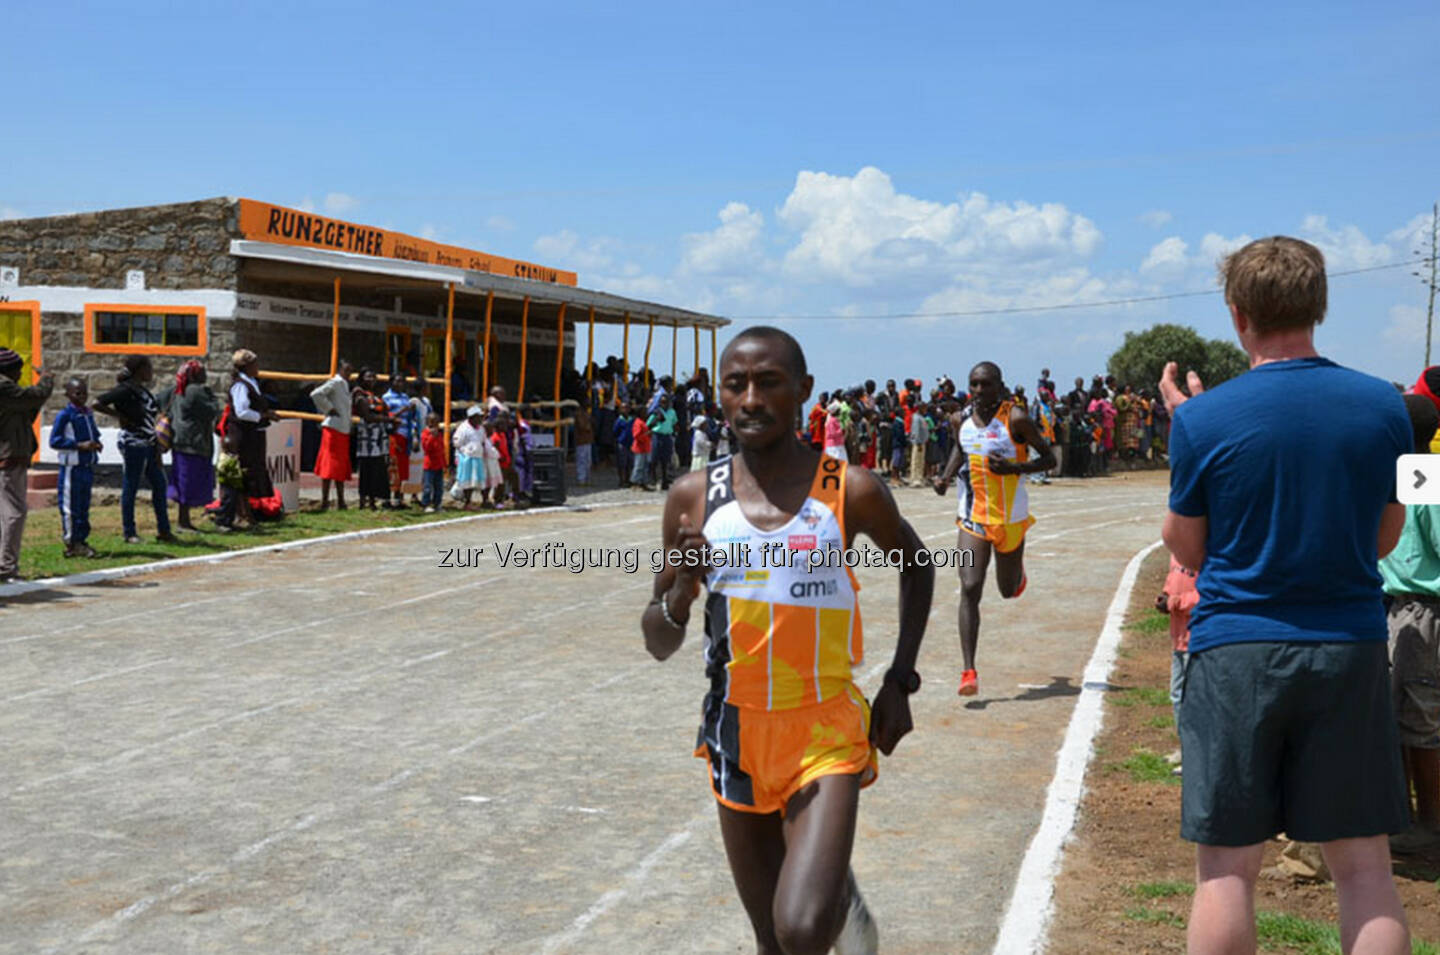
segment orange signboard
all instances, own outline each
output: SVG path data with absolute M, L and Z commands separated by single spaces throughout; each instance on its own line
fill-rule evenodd
M 249 199 L 239 199 L 239 232 L 246 239 L 317 248 L 460 268 L 570 286 L 577 286 L 576 273 L 445 244 Z

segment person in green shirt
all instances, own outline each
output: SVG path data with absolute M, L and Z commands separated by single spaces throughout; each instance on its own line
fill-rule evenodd
M 1440 845 L 1440 505 L 1408 505 L 1402 533 L 1394 550 L 1379 563 L 1386 599 L 1392 668 L 1391 683 L 1407 781 L 1414 791 L 1413 829 L 1390 839 L 1394 852 L 1414 852 Z M 1414 428 L 1415 448 L 1427 448 L 1440 420 L 1435 404 L 1424 395 L 1408 394 L 1404 397 Z
M 662 490 L 668 489 L 671 483 L 670 462 L 675 449 L 674 445 L 678 416 L 671 406 L 669 393 L 662 393 L 659 398 L 659 403 L 647 420 L 647 425 L 653 435 L 653 446 L 651 460 L 652 476 L 659 475 Z

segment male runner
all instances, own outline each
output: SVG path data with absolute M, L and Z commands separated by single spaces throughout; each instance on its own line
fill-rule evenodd
M 888 755 L 912 726 L 907 696 L 920 687 L 915 665 L 931 603 L 934 570 L 913 561 L 922 544 L 874 473 L 816 452 L 797 439 L 792 424 L 814 385 L 798 342 L 778 328 L 754 327 L 741 332 L 726 348 L 720 360 L 720 403 L 740 446 L 735 455 L 678 478 L 667 497 L 662 533 L 669 563 L 655 578 L 654 598 L 641 616 L 647 649 L 658 659 L 666 659 L 681 645 L 702 581 L 710 591 L 705 603 L 705 661 L 710 683 L 695 754 L 708 759 L 723 839 L 735 882 L 761 953 L 875 952 L 878 936 L 849 869 L 860 789 L 877 776 L 876 748 Z M 871 710 L 852 678 L 852 666 L 863 656 L 857 581 L 844 565 L 826 564 L 807 572 L 809 554 L 847 549 L 861 532 L 884 550 L 900 550 L 900 625 L 895 655 Z M 723 540 L 726 552 L 748 548 L 749 567 L 724 564 L 709 549 Z
M 1024 535 L 1035 519 L 1029 514 L 1026 484 L 1020 475 L 1045 472 L 1054 467 L 1054 454 L 1031 417 L 1009 398 L 998 366 L 989 361 L 976 364 L 969 374 L 970 405 L 948 419 L 954 444 L 944 472 L 934 482 L 935 491 L 943 497 L 951 480 L 959 474 L 959 547 L 972 550 L 974 561 L 961 561 L 959 569 L 962 591 L 957 614 L 964 664 L 958 694 L 966 697 L 979 692 L 975 662 L 980 619 L 979 606 L 992 549 L 995 555 L 997 585 L 1003 598 L 1019 597 L 1027 584 L 1023 565 Z

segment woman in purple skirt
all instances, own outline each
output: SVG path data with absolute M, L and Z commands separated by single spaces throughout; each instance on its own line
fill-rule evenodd
M 173 429 L 172 460 L 168 485 L 168 497 L 178 504 L 178 528 L 187 531 L 197 530 L 191 522 L 190 507 L 206 507 L 213 499 L 215 472 L 213 462 L 215 425 L 221 410 L 218 401 L 206 384 L 206 372 L 200 361 L 192 359 L 183 365 L 176 376 L 176 386 L 170 398 L 169 409 Z

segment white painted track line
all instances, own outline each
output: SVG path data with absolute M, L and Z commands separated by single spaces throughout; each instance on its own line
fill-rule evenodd
M 1041 822 L 1024 858 L 993 951 L 994 955 L 1029 955 L 1043 951 L 1054 902 L 1054 881 L 1059 871 L 1064 844 L 1072 832 L 1084 786 L 1084 778 L 1103 719 L 1103 701 L 1118 649 L 1124 617 L 1143 560 L 1163 544 L 1157 540 L 1134 555 L 1127 565 L 1109 607 L 1095 650 L 1084 672 L 1082 691 L 1078 698 L 1057 758 L 1056 772 L 1049 786 Z

